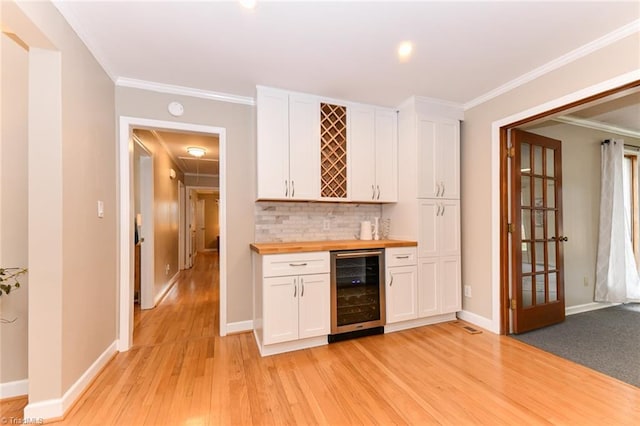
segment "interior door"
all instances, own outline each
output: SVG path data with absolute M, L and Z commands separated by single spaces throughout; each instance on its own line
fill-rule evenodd
M 197 232 L 196 236 L 197 246 L 197 251 L 203 251 L 205 248 L 205 236 L 206 232 L 205 211 L 205 200 L 200 198 L 197 202 L 197 215 L 196 222 Z
M 512 130 L 511 137 L 513 152 L 511 192 L 512 278 L 512 294 L 513 332 L 520 333 L 564 321 L 565 313 L 563 270 L 563 245 L 567 238 L 562 232 L 562 192 L 561 141 L 518 130 Z

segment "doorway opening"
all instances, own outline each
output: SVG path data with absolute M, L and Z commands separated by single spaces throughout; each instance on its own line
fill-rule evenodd
M 119 177 L 119 287 L 120 291 L 119 308 L 118 351 L 127 351 L 131 346 L 133 341 L 134 269 L 134 249 L 136 216 L 134 170 L 134 129 L 145 129 L 152 132 L 175 132 L 216 137 L 219 142 L 216 165 L 219 169 L 219 181 L 217 187 L 219 191 L 219 234 L 220 238 L 219 271 L 220 293 L 219 306 L 219 331 L 221 336 L 226 335 L 226 249 L 226 185 L 225 172 L 226 132 L 224 128 L 194 124 L 173 122 L 122 116 L 120 120 L 119 146 L 118 151 Z M 166 180 L 175 179 L 176 174 L 174 169 L 161 170 L 159 165 L 155 179 L 161 185 Z M 185 217 L 176 201 L 174 209 L 167 213 L 181 218 Z M 177 253 L 181 244 L 176 242 L 176 269 L 180 269 L 180 257 Z M 178 200 L 181 187 L 176 186 Z M 180 234 L 178 225 L 176 220 L 177 233 Z M 142 217 L 142 225 L 146 222 Z
M 618 78 L 593 87 L 585 91 L 591 93 L 575 94 L 574 100 L 568 101 L 566 97 L 493 123 L 494 138 L 497 142 L 494 147 L 495 158 L 499 157 L 499 169 L 497 175 L 494 167 L 494 178 L 499 191 L 499 215 L 494 216 L 499 221 L 497 225 L 500 230 L 498 244 L 493 247 L 498 249 L 499 255 L 493 258 L 499 258 L 498 274 L 500 279 L 494 281 L 493 293 L 494 309 L 494 326 L 500 334 L 508 334 L 513 331 L 514 316 L 518 315 L 517 304 L 512 304 L 514 293 L 522 290 L 521 282 L 522 274 L 518 275 L 521 265 L 516 262 L 522 258 L 522 244 L 515 244 L 520 240 L 513 239 L 513 226 L 518 224 L 511 207 L 511 200 L 517 189 L 512 176 L 513 172 L 512 159 L 516 154 L 511 142 L 511 133 L 518 129 L 557 117 L 562 114 L 568 114 L 599 103 L 637 91 L 640 87 L 640 82 L 635 75 Z M 546 206 L 541 206 L 540 211 L 546 211 Z M 552 241 L 555 246 L 562 243 Z M 534 216 L 531 220 L 536 221 Z

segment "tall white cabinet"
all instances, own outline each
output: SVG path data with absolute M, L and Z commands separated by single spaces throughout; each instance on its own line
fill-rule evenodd
M 430 100 L 413 97 L 401 106 L 399 114 L 399 136 L 398 203 L 383 206 L 383 216 L 391 218 L 391 238 L 418 240 L 417 255 L 417 283 L 415 293 L 415 316 L 406 316 L 406 321 L 392 324 L 391 330 L 455 319 L 455 313 L 461 310 L 462 302 L 461 294 L 460 175 L 460 121 L 463 116 L 462 108 L 454 105 L 437 103 Z

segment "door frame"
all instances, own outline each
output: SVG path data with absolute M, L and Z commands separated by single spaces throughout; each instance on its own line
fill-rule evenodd
M 220 275 L 219 279 L 220 287 L 219 307 L 220 335 L 225 336 L 227 332 L 227 300 L 226 215 L 226 128 L 197 124 L 150 119 L 138 117 L 118 116 L 119 134 L 117 146 L 117 165 L 118 185 L 117 192 L 119 212 L 118 217 L 118 286 L 119 291 L 117 347 L 119 351 L 127 351 L 131 347 L 133 340 L 133 276 L 134 268 L 131 242 L 135 239 L 132 219 L 134 212 L 133 185 L 133 143 L 132 133 L 134 128 L 195 132 L 219 136 L 219 180 L 220 202 L 219 220 L 220 224 L 220 242 L 221 248 L 219 261 Z
M 491 151 L 492 167 L 491 185 L 492 223 L 491 228 L 499 232 L 492 232 L 491 250 L 492 254 L 492 313 L 491 330 L 496 333 L 505 334 L 509 332 L 510 309 L 509 302 L 510 275 L 509 238 L 507 227 L 509 222 L 508 183 L 508 130 L 543 119 L 548 119 L 563 112 L 566 113 L 583 105 L 609 96 L 640 87 L 640 70 L 636 70 L 547 102 L 529 109 L 493 122 Z

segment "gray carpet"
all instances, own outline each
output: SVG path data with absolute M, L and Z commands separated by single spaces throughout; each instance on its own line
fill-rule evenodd
M 567 316 L 566 320 L 562 323 L 518 335 L 510 336 L 523 342 L 583 365 L 640 388 L 640 304 L 626 304 L 603 309 Z

